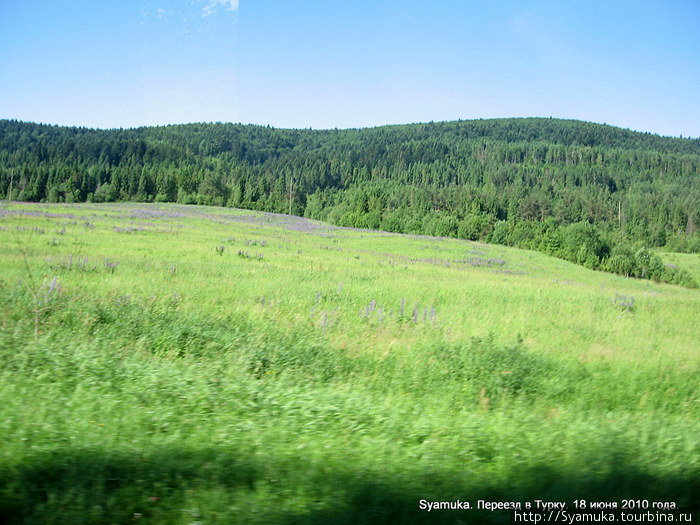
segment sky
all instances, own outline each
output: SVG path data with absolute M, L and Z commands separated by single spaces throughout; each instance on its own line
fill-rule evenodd
M 0 0 L 0 117 L 54 124 L 107 128 L 194 122 L 238 122 L 297 128 L 341 128 L 462 119 L 535 116 L 580 119 L 671 136 L 700 137 L 700 3 L 696 0 L 262 0 L 122 0 L 118 2 L 87 0 Z

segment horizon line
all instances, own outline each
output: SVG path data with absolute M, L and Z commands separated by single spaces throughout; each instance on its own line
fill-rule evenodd
M 403 123 L 390 123 L 366 126 L 339 128 L 289 127 L 275 126 L 271 124 L 249 123 L 226 121 L 198 121 L 161 124 L 147 124 L 135 126 L 118 126 L 110 127 L 88 126 L 72 124 L 61 124 L 45 122 L 24 120 L 19 118 L 0 117 L 0 121 L 13 121 L 25 124 L 54 127 L 73 128 L 95 131 L 122 131 L 175 126 L 206 125 L 218 125 L 253 126 L 285 131 L 313 131 L 317 132 L 352 131 L 377 129 L 387 127 L 392 127 L 418 125 L 443 124 L 457 122 L 470 122 L 496 120 L 550 120 L 567 121 L 611 127 L 626 131 L 680 140 L 700 140 L 700 137 L 683 136 L 683 134 L 675 135 L 666 135 L 650 131 L 633 129 L 611 124 L 572 118 L 549 116 L 515 116 L 511 117 L 496 117 L 460 118 L 448 120 L 407 122 Z

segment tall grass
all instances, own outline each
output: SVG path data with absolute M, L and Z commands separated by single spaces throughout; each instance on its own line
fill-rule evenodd
M 14 205 L 2 219 L 0 235 L 7 249 L 0 259 L 0 518 L 17 523 L 404 523 L 508 522 L 508 513 L 419 512 L 418 500 L 657 499 L 690 506 L 698 500 L 700 475 L 697 337 L 698 292 L 605 275 L 532 253 L 461 242 L 338 230 L 294 231 L 261 214 L 259 222 L 239 222 L 240 212 L 168 206 L 63 206 Z M 54 275 L 61 287 L 42 311 L 35 336 L 34 296 L 24 283 L 23 255 L 9 239 L 17 233 L 36 281 L 49 285 Z M 455 263 L 476 250 L 485 258 L 503 258 L 505 269 Z M 237 249 L 265 251 L 263 259 L 237 257 Z M 634 309 L 620 307 L 618 296 L 634 297 Z M 50 241 L 64 227 L 58 246 Z M 82 268 L 70 262 L 89 258 Z

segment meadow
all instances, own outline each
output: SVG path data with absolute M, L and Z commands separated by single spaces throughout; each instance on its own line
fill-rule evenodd
M 11 203 L 0 206 L 0 518 L 15 523 L 510 523 L 509 512 L 419 511 L 418 500 L 594 500 L 649 499 L 691 507 L 700 500 L 699 291 L 594 271 L 532 251 L 459 240 L 337 227 L 297 217 L 223 208 L 166 204 L 66 204 Z M 699 276 L 700 255 L 662 254 L 663 259 Z

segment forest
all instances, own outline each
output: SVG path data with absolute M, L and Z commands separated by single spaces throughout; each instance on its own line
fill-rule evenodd
M 253 125 L 209 123 L 104 130 L 0 120 L 0 195 L 11 200 L 46 202 L 171 202 L 223 206 L 298 215 L 342 226 L 467 239 L 537 250 L 594 269 L 691 287 L 698 286 L 686 271 L 663 263 L 653 249 L 700 253 L 700 139 L 671 138 L 586 122 L 548 118 L 512 118 L 401 125 L 341 130 L 282 129 Z

